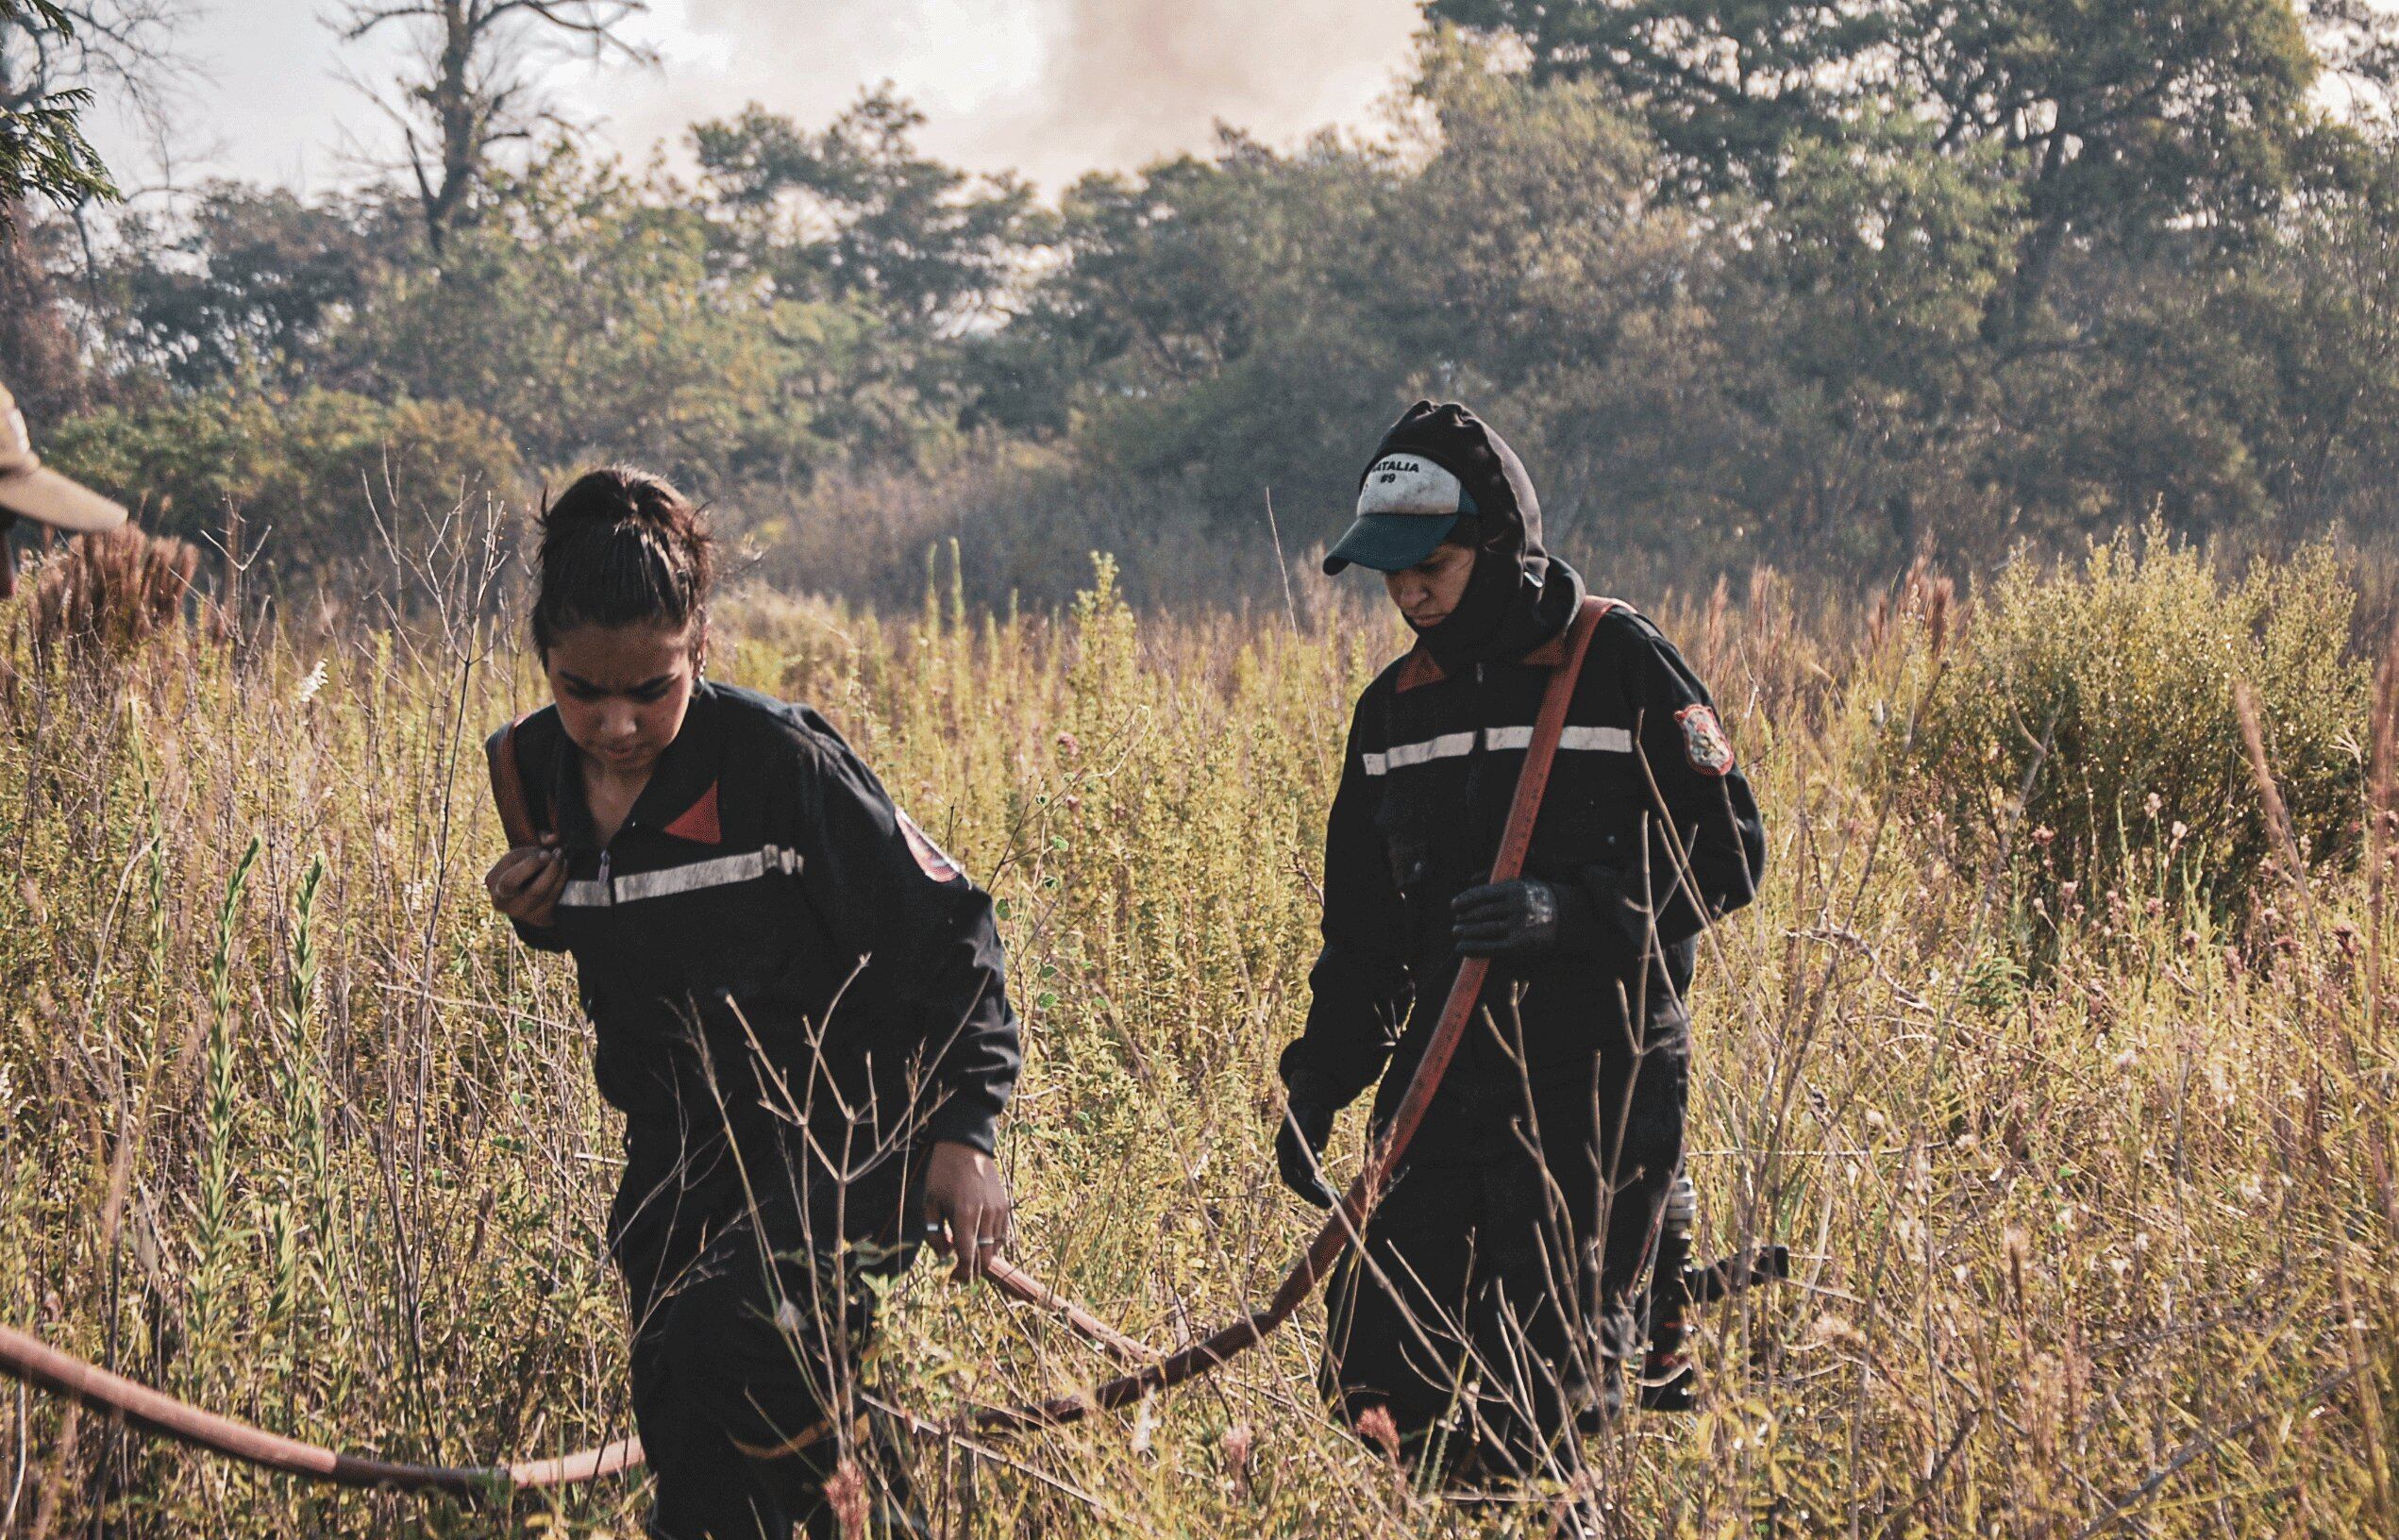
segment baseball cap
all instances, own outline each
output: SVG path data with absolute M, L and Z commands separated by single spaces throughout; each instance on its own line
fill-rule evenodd
M 1326 573 L 1338 573 L 1353 563 L 1386 573 L 1401 571 L 1426 560 L 1455 529 L 1461 519 L 1477 517 L 1479 509 L 1458 477 L 1430 459 L 1415 452 L 1398 451 L 1383 455 L 1367 469 L 1361 486 L 1353 522 L 1323 561 Z
M 25 421 L 6 387 L 0 387 L 0 511 L 73 534 L 114 528 L 127 519 L 126 508 L 59 474 L 42 467 L 32 448 Z

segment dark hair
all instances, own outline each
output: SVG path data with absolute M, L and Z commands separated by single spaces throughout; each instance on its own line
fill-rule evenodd
M 530 623 L 535 645 L 545 654 L 563 632 L 584 625 L 617 627 L 648 623 L 678 628 L 704 618 L 713 578 L 713 542 L 697 509 L 663 477 L 629 465 L 613 465 L 585 473 L 541 511 L 537 593 Z

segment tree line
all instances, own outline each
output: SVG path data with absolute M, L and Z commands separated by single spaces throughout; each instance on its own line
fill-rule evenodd
M 2187 533 L 2266 544 L 2337 525 L 2368 536 L 2390 526 L 2399 421 L 2391 257 L 2399 218 L 2392 28 L 2368 0 L 1434 0 L 1392 131 L 1273 147 L 1228 127 L 1208 151 L 1082 179 L 1048 203 L 1016 178 L 970 175 L 920 150 L 921 114 L 884 87 L 817 126 L 755 108 L 692 127 L 688 174 L 610 159 L 545 115 L 520 61 L 530 40 L 645 65 L 621 25 L 635 8 L 430 0 L 357 12 L 351 25 L 419 27 L 424 71 L 388 93 L 407 152 L 388 176 L 329 196 L 216 183 L 79 241 L 73 219 L 24 212 L 7 236 L 42 303 L 0 329 L 0 368 L 64 409 L 55 452 L 178 527 L 241 503 L 290 568 L 316 570 L 358 546 L 369 489 L 436 498 L 479 484 L 523 491 L 594 458 L 640 459 L 701 488 L 763 546 L 821 549 L 863 483 L 939 506 L 930 530 L 999 530 L 1032 506 L 1079 578 L 1082 537 L 1133 516 L 1194 541 L 1257 534 L 1267 488 L 1296 544 L 1333 528 L 1379 426 L 1419 393 L 1475 401 L 1526 452 L 1568 543 L 1701 580 L 1754 560 L 1842 573 L 1895 563 L 1930 545 L 1977 559 L 2155 519 Z M 48 0 L 4 0 L 0 40 L 57 21 Z

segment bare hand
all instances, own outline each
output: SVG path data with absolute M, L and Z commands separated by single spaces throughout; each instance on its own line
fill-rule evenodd
M 496 862 L 486 875 L 485 886 L 494 908 L 509 917 L 537 929 L 546 929 L 552 924 L 567 878 L 567 862 L 553 835 L 545 835 L 541 845 L 513 848 Z
M 965 1145 L 945 1141 L 931 1146 L 923 1195 L 930 1241 L 939 1253 L 955 1260 L 954 1279 L 965 1282 L 981 1275 L 988 1263 L 1001 1254 L 1010 1237 L 1013 1202 L 1003 1177 L 991 1158 Z

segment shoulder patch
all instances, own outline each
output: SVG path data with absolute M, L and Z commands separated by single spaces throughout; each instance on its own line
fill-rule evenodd
M 895 806 L 894 810 L 898 827 L 915 862 L 928 878 L 937 882 L 965 881 L 966 877 L 964 868 L 927 835 L 908 814 Z
M 1735 767 L 1735 754 L 1730 740 L 1713 709 L 1704 704 L 1694 704 L 1676 712 L 1676 720 L 1683 731 L 1686 757 L 1693 768 L 1703 774 L 1718 777 L 1724 776 Z

